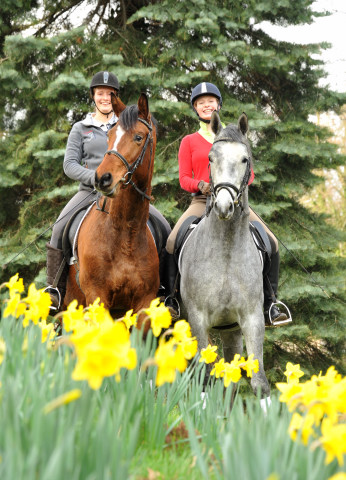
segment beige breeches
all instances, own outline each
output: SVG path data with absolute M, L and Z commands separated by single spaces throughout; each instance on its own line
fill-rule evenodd
M 188 217 L 193 216 L 201 217 L 205 213 L 206 203 L 206 196 L 201 195 L 193 198 L 190 205 L 180 218 L 173 229 L 169 236 L 167 240 L 166 247 L 167 252 L 172 254 L 174 250 L 174 246 L 177 234 L 181 225 Z M 271 243 L 275 245 L 275 252 L 272 253 L 278 252 L 278 242 L 275 236 L 269 229 L 266 225 L 257 215 L 250 207 L 250 212 L 249 221 L 257 221 L 262 224 L 270 239 Z

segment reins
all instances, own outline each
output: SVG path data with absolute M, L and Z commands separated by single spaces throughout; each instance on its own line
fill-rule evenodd
M 130 164 L 122 154 L 116 150 L 113 149 L 106 151 L 105 155 L 114 155 L 118 157 L 122 162 L 127 169 L 126 173 L 112 189 L 109 193 L 102 193 L 108 197 L 112 196 L 116 189 L 119 183 L 122 183 L 124 188 L 125 187 L 130 184 L 142 197 L 150 201 L 151 197 L 148 195 L 137 186 L 132 179 L 132 177 L 138 166 L 142 164 L 147 148 L 150 141 L 150 157 L 148 170 L 150 170 L 151 163 L 152 159 L 152 124 L 148 122 L 141 118 L 138 118 L 138 121 L 142 122 L 148 129 L 149 133 L 146 138 L 145 143 L 142 150 L 140 154 L 134 163 Z

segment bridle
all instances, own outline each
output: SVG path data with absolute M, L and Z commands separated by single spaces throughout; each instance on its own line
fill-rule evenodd
M 110 192 L 106 193 L 102 192 L 105 196 L 109 197 L 113 195 L 119 183 L 123 183 L 122 188 L 124 188 L 128 185 L 130 185 L 144 198 L 151 200 L 151 198 L 146 192 L 139 189 L 132 179 L 132 177 L 137 168 L 143 161 L 147 148 L 150 142 L 150 157 L 148 170 L 149 172 L 151 164 L 152 158 L 152 150 L 153 146 L 152 135 L 152 124 L 150 121 L 150 125 L 145 119 L 139 118 L 137 119 L 141 122 L 148 128 L 149 132 L 146 138 L 143 148 L 135 162 L 132 164 L 129 163 L 122 154 L 117 151 L 112 149 L 105 152 L 105 156 L 106 154 L 110 155 L 113 154 L 119 158 L 127 169 L 127 171 L 123 177 L 117 183 Z
M 210 215 L 210 212 L 214 206 L 216 198 L 218 194 L 222 189 L 226 189 L 229 193 L 232 199 L 231 210 L 232 208 L 232 215 L 236 206 L 239 206 L 243 212 L 243 206 L 241 200 L 242 195 L 247 187 L 250 178 L 251 172 L 251 167 L 249 147 L 244 143 L 247 148 L 249 154 L 246 160 L 246 170 L 243 177 L 240 187 L 238 188 L 233 184 L 229 182 L 221 182 L 215 185 L 214 184 L 211 174 L 210 163 L 210 158 L 208 166 L 209 172 L 209 181 L 211 194 L 206 211 L 206 216 Z M 226 137 L 214 140 L 213 144 L 223 141 L 234 142 L 234 139 Z

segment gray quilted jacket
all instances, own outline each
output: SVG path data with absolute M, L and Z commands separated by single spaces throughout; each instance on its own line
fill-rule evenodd
M 72 179 L 80 182 L 79 190 L 93 190 L 95 179 L 95 171 L 101 162 L 107 149 L 107 132 L 103 130 L 100 126 L 96 126 L 93 121 L 92 115 L 89 113 L 85 119 L 74 124 L 69 135 L 67 143 L 63 166 L 65 174 Z M 109 122 L 110 126 L 114 125 L 117 121 L 117 117 L 113 115 Z

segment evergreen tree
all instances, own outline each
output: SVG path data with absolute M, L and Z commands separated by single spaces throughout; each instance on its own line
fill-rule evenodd
M 1 156 L 0 168 L 1 230 L 2 282 L 18 271 L 26 280 L 44 284 L 45 244 L 49 239 L 50 231 L 39 237 L 56 218 L 61 209 L 78 187 L 63 174 L 62 164 L 67 136 L 72 124 L 93 108 L 87 94 L 90 78 L 96 71 L 107 69 L 118 75 L 121 86 L 120 96 L 126 104 L 135 103 L 142 90 L 150 95 L 150 108 L 160 124 L 153 185 L 157 206 L 173 225 L 190 200 L 189 195 L 181 191 L 178 180 L 177 154 L 181 138 L 198 128 L 197 118 L 188 105 L 192 87 L 201 81 L 213 81 L 220 89 L 225 102 L 220 115 L 225 123 L 236 121 L 242 111 L 247 113 L 251 127 L 256 179 L 250 190 L 250 203 L 284 244 L 280 248 L 282 259 L 280 295 L 290 306 L 294 320 L 293 325 L 268 331 L 265 356 L 270 378 L 275 379 L 286 360 L 300 362 L 313 373 L 334 361 L 341 370 L 345 344 L 342 260 L 336 250 L 342 234 L 325 222 L 325 215 L 310 212 L 300 202 L 300 197 L 322 180 L 312 172 L 317 168 L 333 168 L 344 163 L 345 157 L 337 154 L 336 147 L 326 142 L 331 132 L 308 121 L 308 117 L 317 111 L 340 110 L 346 96 L 318 86 L 325 73 L 322 62 L 312 56 L 327 44 L 298 45 L 275 40 L 261 29 L 261 21 L 268 21 L 277 25 L 294 25 L 311 22 L 317 14 L 312 11 L 313 0 L 272 0 L 237 2 L 230 0 L 151 1 L 147 0 L 117 1 L 23 1 L 14 3 L 7 1 L 0 14 L 1 62 L 0 66 Z M 34 243 L 13 259 L 30 242 Z M 296 259 L 310 272 L 306 273 Z

